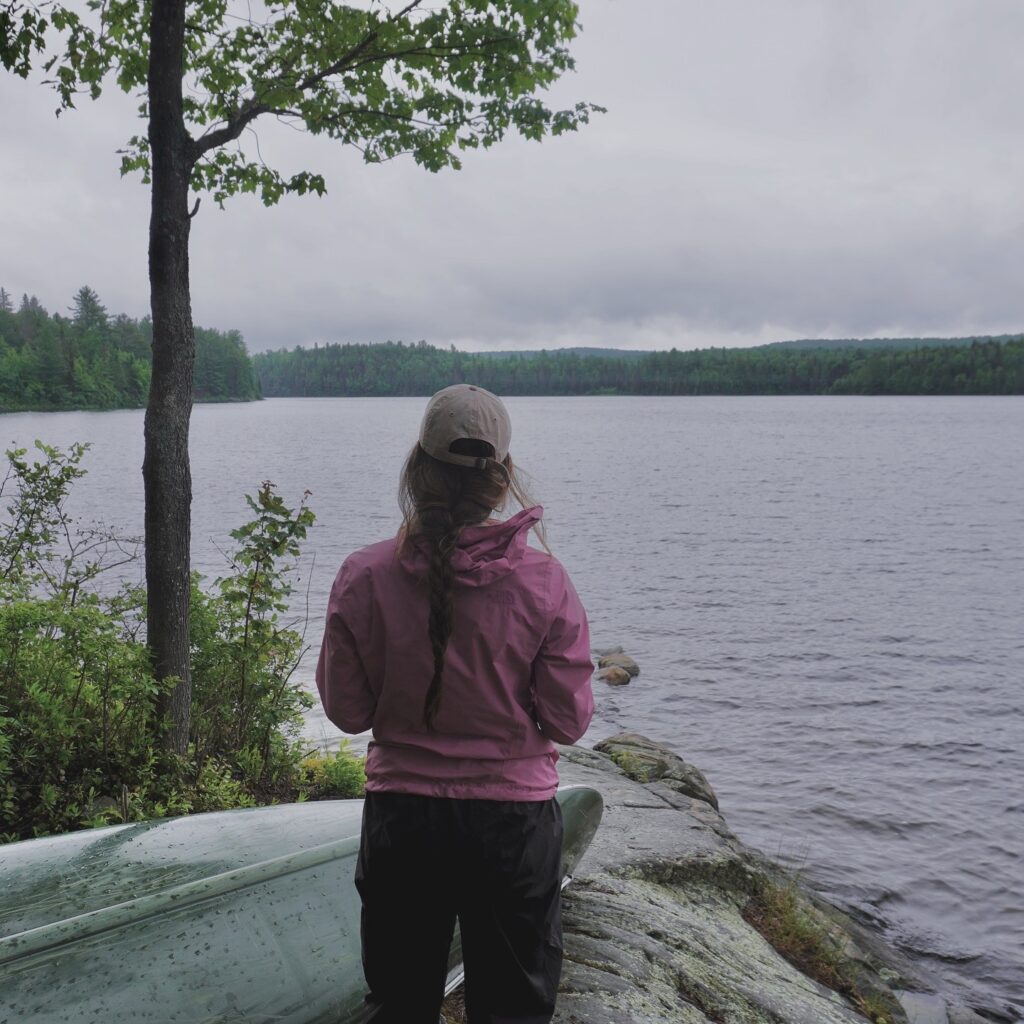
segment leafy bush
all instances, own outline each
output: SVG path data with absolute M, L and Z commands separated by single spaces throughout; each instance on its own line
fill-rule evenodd
M 7 452 L 9 471 L 0 483 L 0 495 L 9 501 L 0 524 L 0 842 L 109 823 L 293 799 L 357 795 L 362 787 L 362 762 L 345 748 L 332 758 L 309 758 L 309 745 L 301 737 L 302 714 L 313 698 L 290 680 L 303 649 L 302 635 L 281 620 L 291 588 L 290 573 L 313 516 L 304 500 L 292 511 L 265 481 L 255 498 L 246 497 L 254 518 L 231 534 L 238 544 L 229 575 L 205 589 L 199 576 L 193 578 L 192 609 L 193 703 L 189 751 L 183 758 L 162 750 L 155 702 L 161 687 L 152 676 L 144 636 L 145 594 L 140 588 L 102 589 L 95 581 L 105 572 L 135 556 L 135 544 L 96 530 L 78 531 L 64 508 L 70 487 L 80 475 L 84 444 L 63 451 L 37 443 L 40 459 L 29 461 L 24 450 Z
M 0 607 L 0 762 L 0 830 L 8 839 L 105 823 L 107 819 L 100 796 L 150 790 L 154 772 L 154 751 L 150 737 L 156 684 L 149 673 L 144 645 L 123 639 L 122 626 L 98 597 L 88 594 L 74 604 L 55 598 L 21 597 Z
M 360 797 L 364 795 L 366 778 L 363 759 L 353 756 L 349 749 L 348 741 L 343 741 L 341 747 L 332 755 L 321 756 L 310 755 L 301 762 L 300 791 L 303 799 L 332 799 Z
M 296 511 L 288 508 L 269 482 L 264 482 L 256 498 L 245 497 L 255 517 L 230 534 L 240 544 L 232 559 L 232 574 L 216 582 L 214 591 L 204 592 L 196 579 L 192 593 L 193 695 L 192 741 L 196 760 L 201 764 L 209 755 L 227 756 L 235 775 L 253 792 L 280 796 L 291 791 L 304 750 L 300 740 L 302 713 L 314 703 L 311 695 L 289 682 L 304 648 L 301 634 L 280 622 L 292 590 L 289 578 L 293 565 L 285 560 L 299 557 L 301 543 L 314 518 L 304 499 Z

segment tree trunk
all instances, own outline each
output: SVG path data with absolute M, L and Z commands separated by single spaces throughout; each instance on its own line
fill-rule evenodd
M 195 343 L 191 313 L 188 252 L 189 236 L 188 185 L 193 162 L 192 144 L 183 119 L 182 95 L 185 0 L 153 0 L 148 88 L 152 186 L 149 249 L 149 270 L 153 327 L 151 384 L 145 422 L 145 555 L 147 594 L 147 634 L 155 676 L 160 680 L 175 678 L 174 688 L 162 696 L 159 705 L 165 748 L 181 754 L 187 750 L 191 705 L 189 617 L 190 607 L 190 518 L 191 486 L 188 440 L 192 398 Z

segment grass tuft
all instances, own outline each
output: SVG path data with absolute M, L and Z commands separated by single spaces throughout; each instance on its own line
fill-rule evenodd
M 892 1024 L 893 998 L 876 990 L 863 988 L 857 984 L 858 968 L 844 954 L 840 945 L 811 903 L 801 894 L 795 877 L 784 885 L 764 878 L 743 910 L 743 916 L 785 959 L 807 976 L 846 997 L 857 1011 L 875 1024 Z
M 834 990 L 843 983 L 839 970 L 841 956 L 827 929 L 807 912 L 798 895 L 796 884 L 781 885 L 765 880 L 745 907 L 743 916 L 784 958 L 806 975 Z

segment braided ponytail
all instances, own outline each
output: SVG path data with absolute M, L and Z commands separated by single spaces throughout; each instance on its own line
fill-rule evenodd
M 417 445 L 409 455 L 402 473 L 399 498 L 403 513 L 402 544 L 407 544 L 419 536 L 429 542 L 429 558 L 426 580 L 429 596 L 428 633 L 433 659 L 432 674 L 424 701 L 423 721 L 430 730 L 441 707 L 445 653 L 454 628 L 455 573 L 452 560 L 462 529 L 484 522 L 493 511 L 501 507 L 510 491 L 522 502 L 523 494 L 516 480 L 511 459 L 484 468 L 464 467 L 434 459 Z M 468 441 L 455 443 L 463 454 L 491 456 L 494 450 L 478 451 L 470 447 L 480 443 Z
M 433 535 L 427 576 L 430 594 L 428 633 L 433 654 L 433 674 L 424 703 L 423 717 L 428 729 L 433 729 L 433 721 L 440 707 L 442 681 L 445 653 L 453 628 L 454 592 L 454 570 L 452 564 L 452 556 L 460 530 L 448 509 L 430 510 L 429 518 L 437 521 L 443 533 Z M 422 518 L 428 518 L 426 512 Z

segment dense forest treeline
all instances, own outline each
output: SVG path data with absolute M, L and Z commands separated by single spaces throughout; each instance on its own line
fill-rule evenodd
M 967 347 L 976 343 L 1017 341 L 1021 336 L 1006 334 L 1001 335 L 946 337 L 889 337 L 862 339 L 804 339 L 774 342 L 762 347 L 813 349 L 855 348 L 868 349 L 874 348 L 909 349 L 928 347 Z
M 1013 341 L 1018 335 L 977 335 L 953 337 L 891 337 L 856 339 L 815 339 L 809 338 L 766 343 L 760 348 L 791 348 L 814 349 L 852 348 L 879 348 L 910 349 L 924 347 L 968 346 L 974 342 L 1001 341 Z M 594 356 L 620 358 L 637 358 L 649 354 L 650 350 L 625 349 L 601 347 L 568 347 L 555 350 L 560 354 L 574 353 L 580 356 Z M 524 350 L 487 351 L 488 356 L 500 358 L 512 356 L 540 356 L 542 349 Z
M 534 352 L 470 353 L 420 344 L 336 344 L 256 354 L 251 359 L 239 332 L 196 328 L 195 396 L 197 401 L 253 400 L 262 396 L 424 396 L 454 382 L 472 381 L 504 395 L 632 394 L 641 395 L 839 394 L 1024 394 L 1024 335 L 966 339 L 897 339 L 777 343 L 748 349 L 648 352 L 582 349 Z M 96 293 L 86 286 L 77 291 L 67 316 L 49 314 L 34 297 L 24 296 L 16 310 L 6 290 L 0 288 L 0 410 L 103 409 L 145 406 L 149 387 L 151 330 L 150 320 L 108 314 Z
M 811 349 L 773 345 L 744 349 L 652 352 L 618 358 L 566 352 L 495 356 L 403 343 L 330 345 L 255 354 L 253 361 L 265 396 L 424 396 L 455 382 L 471 381 L 503 395 L 633 394 L 638 395 L 936 394 L 1024 394 L 1024 335 L 1001 339 L 977 339 L 967 344 L 942 346 L 923 344 L 918 348 L 850 347 Z
M 24 296 L 16 310 L 8 293 L 0 287 L 0 412 L 28 410 L 105 409 L 145 406 L 148 394 L 151 362 L 151 325 L 148 318 L 139 321 L 122 314 L 110 316 L 94 291 L 84 286 L 75 295 L 68 316 L 49 314 L 34 297 Z M 240 333 L 196 328 L 195 397 L 197 401 L 245 401 L 260 398 L 259 385 Z

